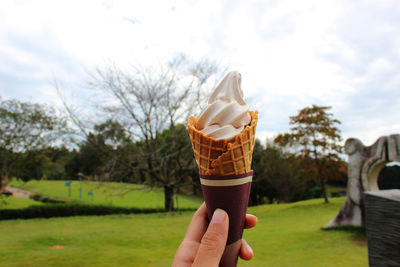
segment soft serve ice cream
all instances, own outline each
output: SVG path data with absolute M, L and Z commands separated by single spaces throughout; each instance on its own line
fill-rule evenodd
M 227 241 L 224 253 L 220 261 L 219 267 L 236 267 L 242 240 L 243 229 L 245 224 L 245 218 L 251 186 L 253 173 L 251 169 L 252 156 L 255 142 L 255 134 L 258 118 L 258 111 L 251 111 L 243 99 L 243 93 L 241 89 L 241 75 L 237 72 L 230 72 L 220 83 L 212 94 L 206 107 L 198 117 L 190 116 L 188 120 L 188 130 L 196 162 L 199 168 L 200 181 L 210 220 L 214 211 L 219 208 L 226 211 L 229 216 L 229 229 Z
M 212 94 L 208 102 L 208 106 L 201 112 L 196 123 L 196 128 L 204 133 L 204 134 L 217 140 L 224 139 L 231 140 L 244 129 L 244 127 L 250 123 L 251 119 L 249 112 L 249 107 L 243 99 L 243 92 L 241 88 L 241 75 L 236 71 L 232 71 L 226 75 L 224 79 L 220 83 Z

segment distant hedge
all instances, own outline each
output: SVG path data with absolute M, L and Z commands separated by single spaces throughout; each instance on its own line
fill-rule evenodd
M 56 204 L 72 202 L 73 201 L 68 201 L 59 199 L 42 194 L 36 193 L 32 195 L 31 194 L 30 199 L 37 201 L 39 201 L 45 203 L 51 203 Z
M 165 212 L 164 209 L 150 208 L 131 208 L 119 207 L 100 205 L 91 205 L 76 203 L 69 203 L 65 204 L 55 204 L 33 205 L 26 208 L 20 209 L 14 209 L 0 210 L 0 220 L 20 219 L 43 218 L 61 217 L 78 216 L 105 215 L 116 214 L 141 214 L 156 213 Z M 179 211 L 193 211 L 196 209 L 189 208 L 184 209 L 179 209 Z

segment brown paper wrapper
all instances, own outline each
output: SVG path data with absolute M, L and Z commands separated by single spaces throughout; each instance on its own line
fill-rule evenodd
M 245 223 L 245 217 L 247 209 L 253 173 L 253 171 L 249 172 L 244 174 L 224 176 L 212 175 L 204 175 L 200 174 L 203 195 L 207 206 L 209 220 L 211 218 L 215 210 L 218 208 L 225 210 L 229 216 L 229 229 L 226 249 L 220 263 L 219 267 L 236 267 Z

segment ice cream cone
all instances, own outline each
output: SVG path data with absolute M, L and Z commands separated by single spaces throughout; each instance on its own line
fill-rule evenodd
M 200 175 L 203 194 L 206 204 L 209 218 L 211 218 L 214 211 L 218 208 L 225 210 L 229 216 L 229 229 L 227 242 L 227 246 L 224 253 L 223 259 L 219 266 L 228 267 L 236 266 L 237 260 L 239 253 L 248 203 L 253 172 L 251 171 L 244 174 L 223 176 L 217 175 Z
M 258 115 L 257 111 L 249 111 L 251 118 L 251 123 L 239 134 L 231 141 L 223 139 L 221 140 L 216 140 L 205 135 L 201 131 L 197 130 L 195 126 L 197 119 L 196 117 L 190 117 L 188 121 L 188 129 L 196 161 L 198 165 L 200 174 L 211 175 L 219 175 L 223 176 L 235 174 L 241 174 L 249 172 L 251 168 L 252 155 L 255 141 L 255 132 L 258 119 Z
M 189 134 L 191 140 L 196 161 L 199 168 L 202 189 L 208 212 L 209 219 L 216 209 L 220 208 L 226 211 L 229 216 L 229 230 L 227 244 L 225 251 L 220 263 L 220 267 L 231 267 L 236 266 L 239 253 L 244 226 L 253 173 L 251 169 L 252 153 L 254 148 L 255 138 L 255 133 L 258 117 L 257 111 L 249 111 L 251 117 L 251 121 L 249 125 L 245 127 L 243 131 L 231 140 L 216 140 L 205 135 L 195 128 L 197 117 L 190 117 L 188 123 Z

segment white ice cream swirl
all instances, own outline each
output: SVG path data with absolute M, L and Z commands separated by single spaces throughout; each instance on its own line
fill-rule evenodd
M 232 139 L 244 129 L 244 127 L 250 123 L 251 117 L 248 111 L 250 109 L 243 99 L 243 92 L 241 88 L 241 75 L 237 71 L 229 72 L 213 92 L 208 102 L 208 106 L 200 113 L 196 124 L 196 128 L 208 136 L 218 140 L 223 139 Z

